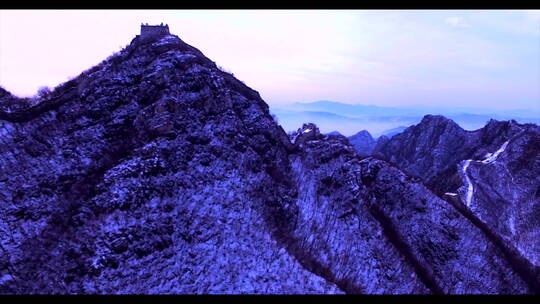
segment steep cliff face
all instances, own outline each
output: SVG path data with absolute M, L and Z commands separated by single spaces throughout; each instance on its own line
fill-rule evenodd
M 290 137 L 277 125 L 259 94 L 219 68 L 203 54 L 174 35 L 163 35 L 147 40 L 136 38 L 124 50 L 31 104 L 0 89 L 0 293 L 528 293 L 536 291 L 529 267 L 524 271 L 509 257 L 511 253 L 458 207 L 436 196 L 416 178 L 412 178 L 383 160 L 359 157 L 345 137 L 338 135 L 323 136 L 314 124 L 306 124 Z M 526 155 L 537 153 L 536 138 L 514 138 L 495 158 L 500 162 L 517 147 Z M 520 183 L 529 188 L 524 178 L 535 176 L 536 161 L 524 167 L 520 161 L 511 171 L 524 176 Z M 400 134 L 379 143 L 381 147 L 393 142 Z M 476 177 L 475 164 L 469 164 L 470 178 Z M 436 165 L 440 160 L 428 158 L 426 151 L 425 159 Z M 502 144 L 497 136 L 489 145 Z

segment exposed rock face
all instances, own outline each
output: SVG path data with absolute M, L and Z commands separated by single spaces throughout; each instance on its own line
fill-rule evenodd
M 530 293 L 536 291 L 531 273 L 520 269 L 503 246 L 456 206 L 437 197 L 416 178 L 412 178 L 383 160 L 359 157 L 345 137 L 339 135 L 323 136 L 315 124 L 306 124 L 290 137 L 276 124 L 259 94 L 220 69 L 204 55 L 172 34 L 143 41 L 137 38 L 121 52 L 31 104 L 0 89 L 0 293 Z M 534 137 L 514 138 L 496 158 L 503 161 L 506 153 L 537 153 Z M 527 189 L 536 182 L 523 180 L 534 176 L 537 162 L 524 168 L 521 161 L 512 173 L 525 175 L 519 182 Z M 471 162 L 468 173 L 473 181 L 481 174 Z M 516 228 L 529 222 L 516 221 Z M 476 198 L 473 202 L 479 206 L 484 203 Z M 440 162 L 426 157 L 433 165 Z M 502 144 L 498 138 L 490 144 Z
M 367 130 L 363 130 L 349 137 L 348 136 L 349 141 L 353 146 L 357 152 L 360 156 L 366 156 L 371 155 L 374 148 L 375 148 L 376 142 L 371 135 Z

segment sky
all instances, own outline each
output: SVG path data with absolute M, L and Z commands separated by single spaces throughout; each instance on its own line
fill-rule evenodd
M 55 87 L 100 62 L 129 43 L 139 32 L 141 23 L 157 24 L 168 23 L 171 32 L 200 50 L 208 57 L 259 92 L 266 102 L 274 106 L 297 102 L 329 100 L 352 104 L 388 106 L 417 106 L 466 107 L 498 109 L 540 109 L 540 10 L 166 10 L 0 10 L 0 86 L 19 96 L 33 96 L 41 86 Z

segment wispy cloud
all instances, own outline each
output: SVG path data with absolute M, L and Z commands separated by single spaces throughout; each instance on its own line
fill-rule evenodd
M 445 19 L 445 21 L 446 23 L 454 27 L 461 28 L 467 28 L 471 26 L 465 21 L 466 20 L 462 17 L 449 17 Z

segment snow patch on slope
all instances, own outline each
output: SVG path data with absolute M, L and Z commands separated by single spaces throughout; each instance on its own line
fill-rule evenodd
M 487 153 L 484 160 L 480 161 L 472 160 L 470 159 L 465 161 L 462 169 L 467 185 L 466 199 L 465 200 L 467 207 L 470 207 L 473 197 L 474 187 L 467 173 L 467 170 L 469 166 L 473 161 L 477 163 L 488 164 L 494 163 L 502 152 L 504 152 L 507 146 L 508 146 L 509 140 L 504 142 L 500 148 L 496 151 L 492 153 Z
M 470 179 L 466 171 L 470 164 L 472 160 L 466 160 L 463 167 L 463 173 L 465 177 L 467 183 L 467 187 L 466 200 L 467 207 L 470 207 L 472 200 L 474 189 L 474 188 Z
M 493 153 L 490 153 L 486 154 L 486 156 L 487 158 L 481 161 L 482 163 L 487 164 L 495 162 L 499 155 L 503 152 L 504 152 L 509 142 L 510 141 L 507 141 L 503 143 L 503 144 L 498 150 Z

